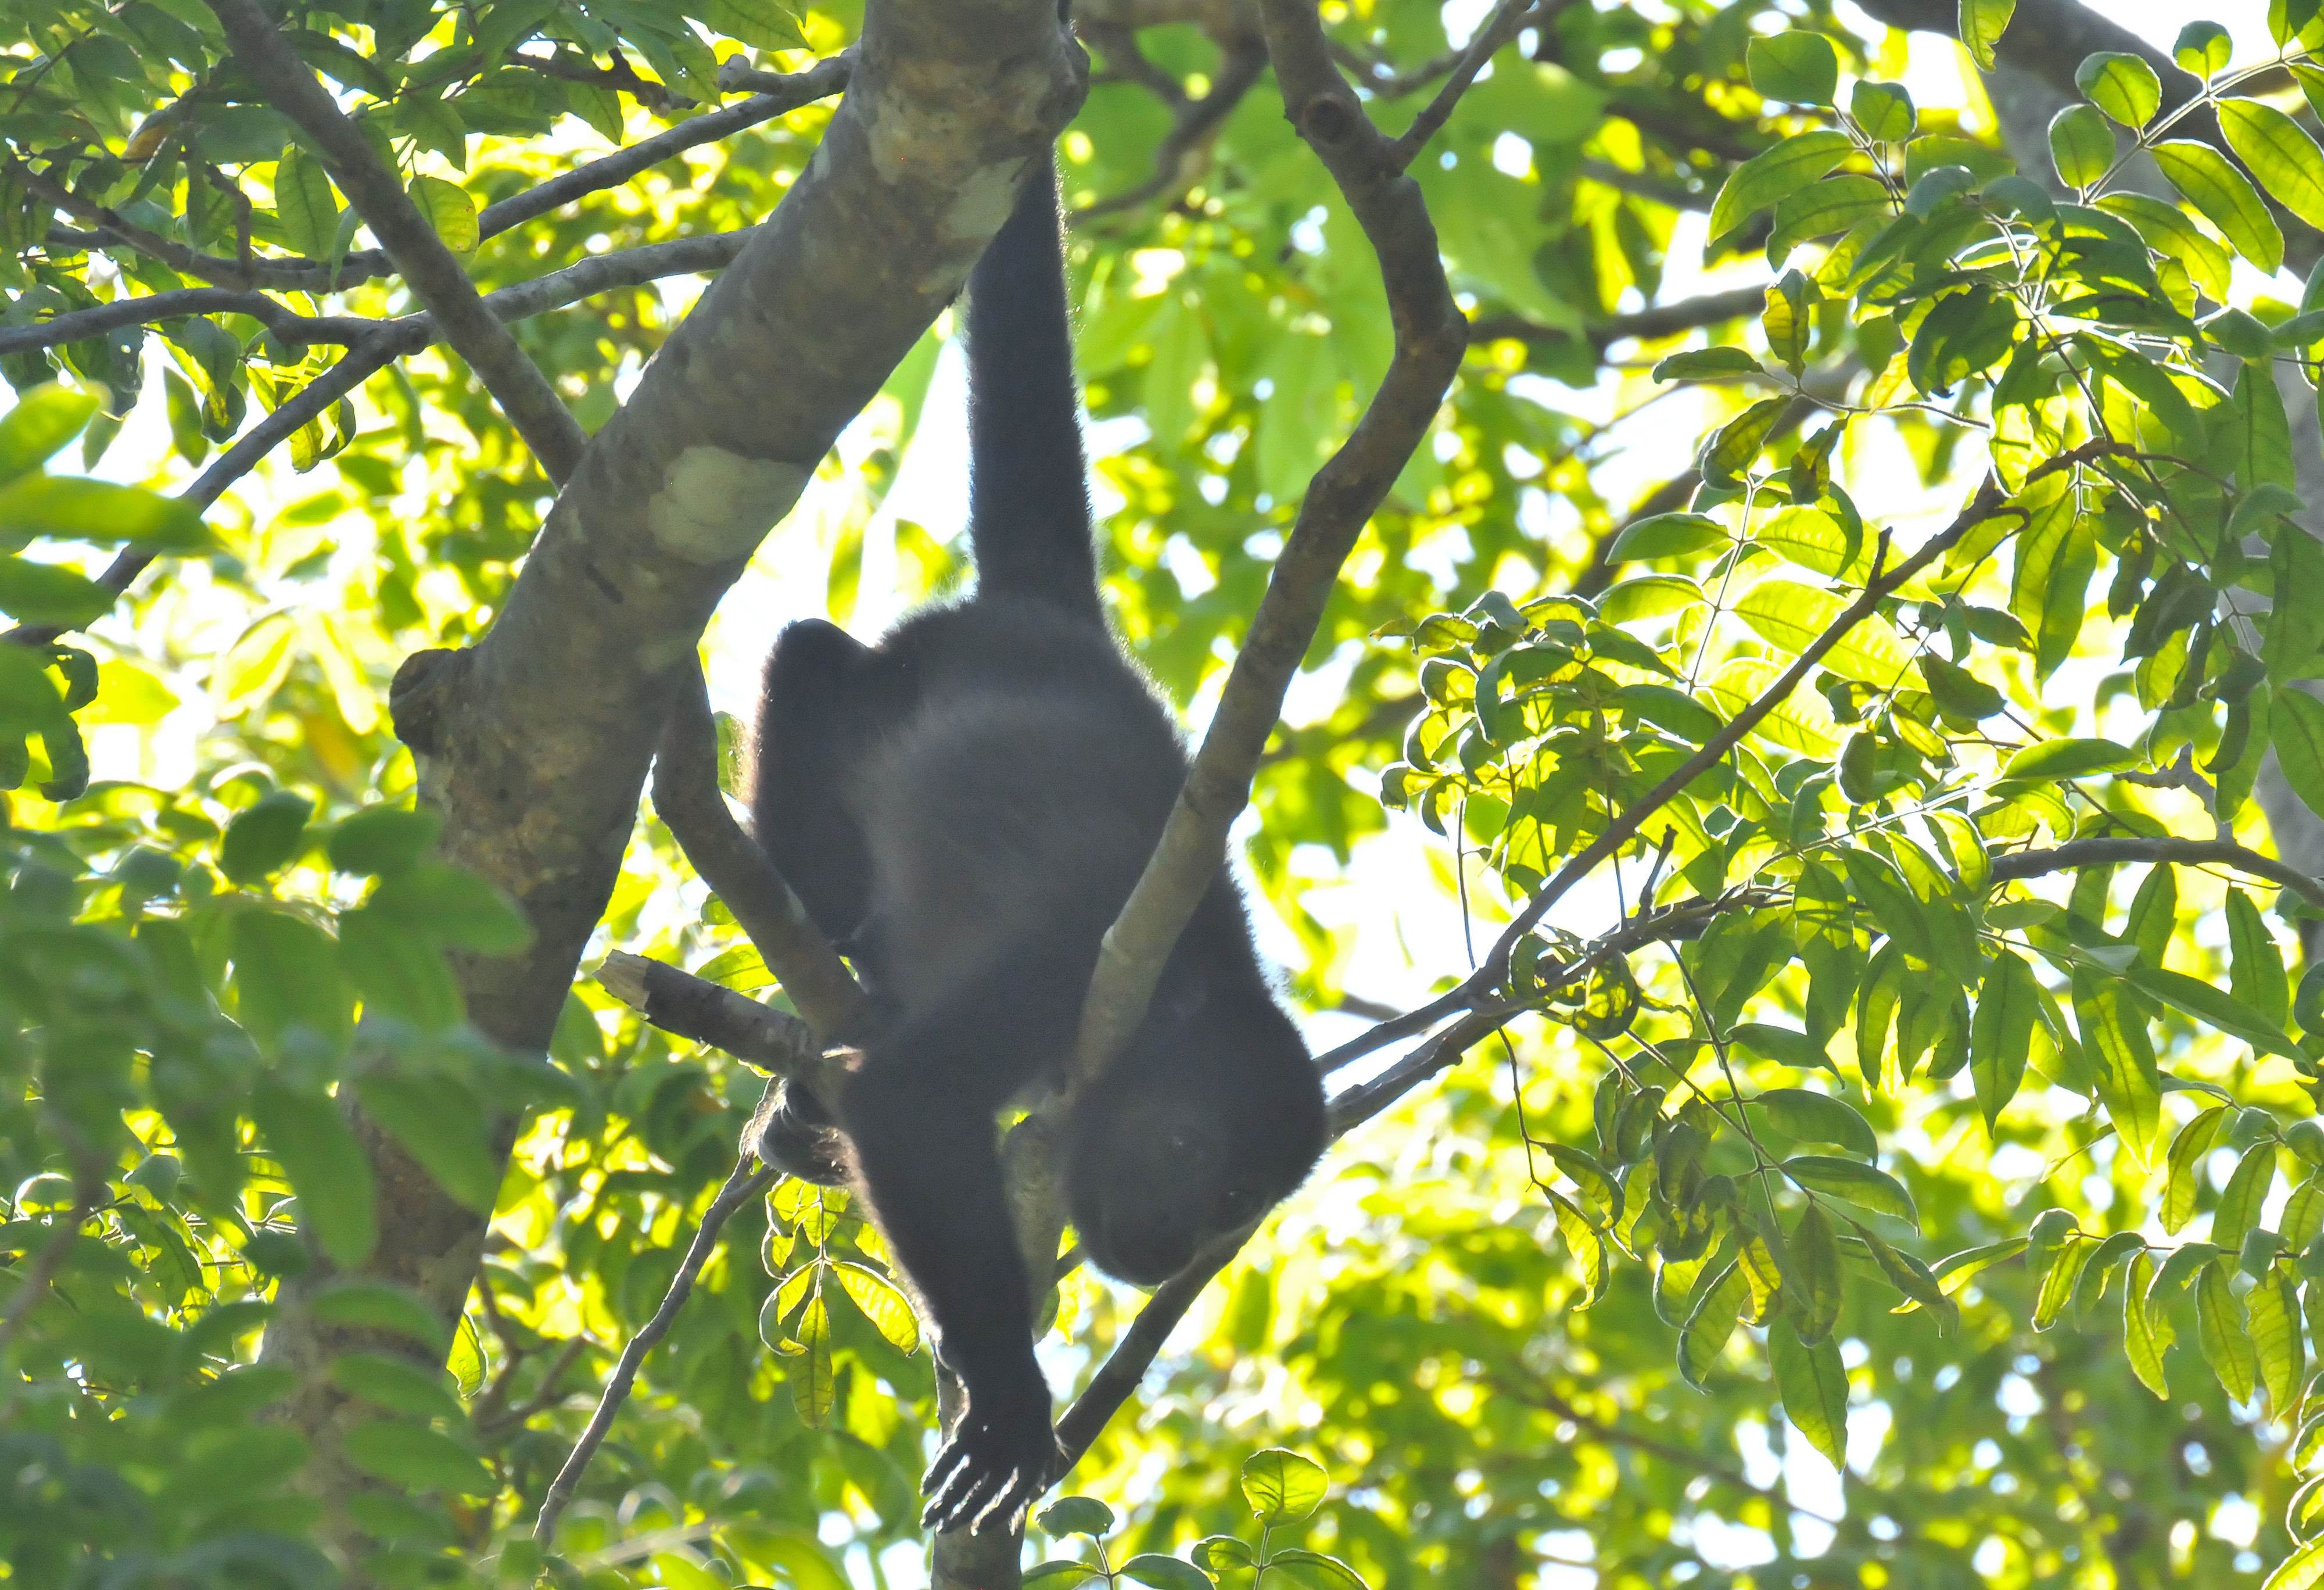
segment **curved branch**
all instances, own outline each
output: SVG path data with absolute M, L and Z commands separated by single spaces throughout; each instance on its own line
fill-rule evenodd
M 679 683 L 659 747 L 652 781 L 654 809 L 677 838 L 696 872 L 726 905 L 793 1003 L 818 1034 L 843 1040 L 861 1025 L 868 1012 L 866 995 L 765 853 L 731 814 L 718 783 L 716 730 L 699 665 Z
M 1393 143 L 1390 158 L 1399 171 L 1408 166 L 1448 118 L 1489 56 L 1531 23 L 1546 23 L 1574 0 L 1504 0 L 1499 11 L 1478 32 L 1455 60 L 1442 88 L 1407 129 Z
M 2065 870 L 2128 862 L 2170 863 L 2225 865 L 2287 888 L 2312 904 L 2324 908 L 2324 883 L 2282 862 L 2227 840 L 2127 837 L 2080 839 L 2052 848 L 2015 852 L 1994 857 L 1990 874 L 1995 882 L 2018 881 Z
M 1104 216 L 1138 206 L 1166 192 L 1189 186 L 1199 174 L 1201 147 L 1262 76 L 1269 60 L 1262 39 L 1244 37 L 1221 41 L 1222 61 L 1209 91 L 1199 99 L 1187 97 L 1182 89 L 1163 96 L 1173 107 L 1173 125 L 1156 150 L 1153 176 L 1136 187 L 1094 202 L 1068 216 L 1068 225 L 1078 226 Z M 1167 78 L 1148 63 L 1126 33 L 1118 32 L 1108 54 L 1111 61 L 1120 50 L 1147 69 L 1138 80 L 1163 94 L 1153 77 L 1176 89 Z
M 1266 0 L 1263 9 L 1270 53 L 1288 116 L 1330 171 L 1379 258 L 1395 332 L 1395 353 L 1388 373 L 1351 436 L 1313 479 L 1169 821 L 1130 898 L 1103 939 L 1077 1046 L 1080 1075 L 1088 1076 L 1118 1049 L 1144 1012 L 1161 966 L 1220 864 L 1229 827 L 1248 801 L 1252 776 L 1280 712 L 1281 698 L 1312 641 L 1344 559 L 1437 413 L 1466 346 L 1466 326 L 1446 282 L 1434 230 L 1418 187 L 1394 163 L 1394 145 L 1367 119 L 1353 91 L 1332 64 L 1316 12 L 1305 0 Z
M 589 439 L 544 375 L 496 317 L 484 306 L 475 285 L 389 169 L 254 0 L 208 0 L 241 68 L 263 89 L 269 103 L 287 115 L 318 143 L 346 196 L 458 352 L 510 419 L 552 481 L 561 485 L 573 473 Z

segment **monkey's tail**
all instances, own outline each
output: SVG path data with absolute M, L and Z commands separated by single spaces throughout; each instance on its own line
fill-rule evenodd
M 1038 598 L 1101 622 L 1096 559 L 1073 365 L 1054 153 L 1026 175 L 1014 208 L 970 276 L 967 316 L 972 479 L 970 531 L 981 591 Z

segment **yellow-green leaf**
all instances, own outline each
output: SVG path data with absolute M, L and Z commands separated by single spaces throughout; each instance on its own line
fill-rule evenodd
M 2175 1335 L 2166 1322 L 2158 1321 L 2147 1308 L 2145 1299 L 2153 1276 L 2154 1263 L 2148 1253 L 2141 1252 L 2131 1258 L 2126 1275 L 2125 1316 L 2126 1354 L 2137 1379 L 2158 1398 L 2169 1399 L 2163 1356 Z
M 830 1343 L 827 1307 L 819 1290 L 810 1298 L 798 1323 L 795 1337 L 807 1350 L 788 1367 L 788 1378 L 795 1408 L 805 1424 L 818 1428 L 829 1414 L 834 1400 L 835 1386 Z
M 1681 1335 L 1678 1354 L 1678 1367 L 1686 1382 L 1699 1391 L 1732 1335 L 1749 1292 L 1749 1280 L 1738 1262 L 1729 1262 L 1701 1293 Z
M 1849 604 L 1839 593 L 1784 578 L 1763 579 L 1737 602 L 1735 610 L 1752 629 L 1790 654 L 1800 654 L 1822 633 L 1839 624 Z M 1884 688 L 1892 687 L 1911 665 L 1912 652 L 1888 621 L 1876 613 L 1857 619 L 1822 658 L 1822 666 L 1838 674 Z
M 1970 1068 L 1978 1102 L 1992 1136 L 2000 1113 L 2015 1095 L 2022 1084 L 2034 1025 L 2039 1014 L 2039 993 L 2032 969 L 2015 951 L 2000 947 L 1983 977 L 1971 1027 Z
M 423 175 L 413 178 L 407 188 L 412 202 L 448 250 L 463 255 L 475 249 L 481 237 L 475 205 L 466 190 L 449 180 Z
M 2255 1225 L 2272 1186 L 2277 1165 L 2276 1145 L 2272 1142 L 2256 1142 L 2244 1153 L 2225 1188 L 2214 1215 L 2210 1241 L 2230 1253 L 2240 1252 L 2246 1236 Z
M 1996 67 L 1995 46 L 2007 28 L 2015 9 L 2016 0 L 1960 0 L 1958 14 L 1958 35 L 1981 70 L 1991 71 Z
M 2320 815 L 2324 815 L 2324 703 L 2301 690 L 2288 689 L 2274 697 L 2270 719 L 2272 742 L 2287 783 L 2305 804 Z
M 2244 1310 L 2229 1289 L 2226 1262 L 2217 1260 L 2205 1267 L 2196 1287 L 2200 1345 L 2204 1357 L 2234 1401 L 2249 1401 L 2255 1388 L 2258 1365 L 2256 1352 L 2243 1318 Z
M 2116 154 L 2114 134 L 2098 111 L 2088 105 L 2077 104 L 2061 109 L 2049 125 L 2048 137 L 2054 167 L 2060 178 L 2070 189 L 2086 189 L 2098 181 L 2111 167 Z
M 907 1354 L 917 1352 L 919 1343 L 919 1330 L 915 1314 L 900 1290 L 884 1277 L 859 1264 L 841 1261 L 833 1266 L 842 1289 L 887 1341 Z
M 2037 1294 L 2034 1320 L 2036 1330 L 2047 1330 L 2054 1324 L 2073 1295 L 2074 1288 L 2096 1245 L 2087 1241 L 2069 1240 L 2053 1252 Z
M 1296 1522 L 1312 1515 L 1328 1493 L 1328 1480 L 1324 1468 L 1309 1457 L 1283 1448 L 1268 1448 L 1253 1455 L 1241 1467 L 1241 1488 L 1259 1521 L 1265 1527 Z
M 2190 1119 L 2173 1140 L 2168 1154 L 2166 1184 L 2160 1216 L 2165 1232 L 2175 1233 L 2186 1225 L 2194 1213 L 2197 1195 L 2197 1172 L 2227 1113 L 2228 1105 L 2215 1105 Z
M 1811 1345 L 1827 1339 L 1837 1321 L 1845 1298 L 1837 1234 L 1820 1204 L 1810 1201 L 1793 1231 L 1788 1247 L 1793 1304 L 1791 1317 L 1803 1343 Z
M 1709 225 L 1710 236 L 1715 241 L 1764 208 L 1822 177 L 1852 152 L 1853 145 L 1846 134 L 1828 129 L 1821 129 L 1794 135 L 1738 166 L 1728 178 L 1715 199 Z
M 2177 139 L 2160 142 L 2151 151 L 2167 180 L 2221 231 L 2232 246 L 2266 274 L 2273 274 L 2282 266 L 2283 245 L 2281 230 L 2250 180 L 2213 147 L 2192 140 Z
M 2187 269 L 2196 286 L 2216 301 L 2227 301 L 2233 257 L 2177 208 L 2144 193 L 2107 193 L 2097 200 L 2097 208 L 2129 222 L 2150 247 L 2179 262 Z
M 2324 1585 L 2324 1539 L 2302 1546 L 2277 1568 L 2261 1586 L 2261 1590 L 2312 1590 L 2319 1585 Z
M 2218 117 L 2228 143 L 2267 192 L 2310 226 L 2324 226 L 2324 150 L 2285 113 L 2258 100 L 2230 97 L 2218 102 Z
M 2280 1267 L 2271 1267 L 2246 1299 L 2251 1339 L 2257 1354 L 2262 1378 L 2268 1391 L 2271 1406 L 2279 1419 L 2288 1419 L 2294 1408 L 2306 1358 L 2301 1335 L 2298 1302 L 2292 1281 Z
M 2143 127 L 2160 106 L 2161 83 L 2152 66 L 2142 58 L 2126 53 L 2101 51 L 2087 56 L 2076 72 L 2076 83 L 2087 98 L 2116 122 L 2134 130 Z
M 1794 1428 L 1838 1468 L 1845 1464 L 1848 1382 L 1838 1347 L 1829 1337 L 1812 1346 L 1801 1341 L 1787 1321 L 1779 1320 L 1769 1329 L 1768 1341 L 1775 1383 L 1786 1417 Z
M 319 161 L 295 144 L 286 148 L 276 166 L 274 187 L 277 216 L 291 245 L 304 257 L 318 262 L 327 260 L 338 222 L 338 208 L 328 177 Z

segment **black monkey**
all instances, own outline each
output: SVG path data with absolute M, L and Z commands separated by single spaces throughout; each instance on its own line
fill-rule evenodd
M 1014 211 L 973 271 L 968 296 L 973 596 L 912 615 L 871 648 L 821 620 L 788 624 L 767 665 L 757 749 L 756 832 L 822 930 L 846 947 L 871 988 L 876 1014 L 837 1106 L 846 1153 L 891 1250 L 932 1320 L 941 1357 L 964 1382 L 969 1405 L 927 1474 L 928 1527 L 1009 1522 L 1048 1485 L 1057 1465 L 1049 1391 L 1033 1354 L 1033 1317 L 996 1151 L 995 1113 L 1030 1086 L 1056 1077 L 1070 1054 L 1101 940 L 1138 879 L 1182 785 L 1188 762 L 1173 718 L 1110 633 L 1101 605 L 1071 359 L 1053 157 L 1028 174 Z M 1075 1101 L 1062 1158 L 1071 1215 L 1084 1251 L 1103 1271 L 1152 1285 L 1181 1270 L 1205 1239 L 1250 1221 L 1303 1181 L 1326 1140 L 1323 1094 L 1305 1048 L 1261 973 L 1239 891 L 1222 865 L 1177 944 L 1133 1042 Z M 843 1165 L 829 1123 L 796 1092 L 770 1127 L 761 1151 L 793 1171 L 835 1180 Z

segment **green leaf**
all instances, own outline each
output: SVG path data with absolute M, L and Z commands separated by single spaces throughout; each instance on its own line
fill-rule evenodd
M 1792 1232 L 1787 1250 L 1789 1316 L 1803 1343 L 1811 1346 L 1829 1337 L 1844 1303 L 1844 1287 L 1837 1234 L 1820 1205 L 1811 1200 Z
M 1838 80 L 1839 60 L 1831 40 L 1819 33 L 1793 30 L 1771 36 L 1751 38 L 1746 51 L 1747 68 L 1753 88 L 1764 97 L 1796 105 L 1832 106 Z
M 424 175 L 412 178 L 407 190 L 416 208 L 448 250 L 458 255 L 473 252 L 481 239 L 476 205 L 464 189 L 446 180 Z
M 2117 772 L 2137 765 L 2138 753 L 2110 740 L 2089 738 L 2068 738 L 2038 742 L 2013 754 L 1999 774 L 2004 781 L 2033 780 L 2061 781 Z
M 486 955 L 502 956 L 519 952 L 531 943 L 531 928 L 523 915 L 488 883 L 462 868 L 441 863 L 422 863 L 383 880 L 367 902 L 367 908 L 431 941 Z
M 2072 1298 L 2078 1281 L 2095 1248 L 2095 1243 L 2080 1241 L 2064 1242 L 2051 1255 L 2038 1290 L 2033 1320 L 2036 1331 L 2045 1331 L 2054 1325 Z
M 1707 348 L 1683 350 L 1663 357 L 1653 368 L 1652 379 L 1657 381 L 1716 379 L 1730 375 L 1765 374 L 1759 361 L 1742 347 L 1715 347 Z
M 1797 378 L 1803 375 L 1814 331 L 1814 306 L 1822 300 L 1821 291 L 1796 270 L 1791 270 L 1766 290 L 1761 322 L 1771 353 Z
M 263 1049 L 275 1050 L 294 1028 L 309 1031 L 336 1047 L 344 1043 L 351 1028 L 348 997 L 337 971 L 337 946 L 328 935 L 300 917 L 275 910 L 254 909 L 239 912 L 233 920 L 232 944 L 237 1020 Z
M 441 1354 L 448 1344 L 444 1322 L 415 1293 L 405 1288 L 377 1281 L 340 1280 L 328 1283 L 311 1295 L 307 1306 L 316 1318 L 328 1324 L 352 1326 L 393 1333 Z
M 1044 1562 L 1026 1570 L 1019 1584 L 1026 1586 L 1042 1586 L 1046 1590 L 1066 1590 L 1090 1581 L 1105 1579 L 1104 1574 L 1094 1565 L 1071 1560 L 1059 1559 Z
M 2324 226 L 2324 150 L 2288 116 L 2273 106 L 2250 98 L 2228 97 L 2218 101 L 2218 118 L 2230 147 L 2270 195 L 2310 226 Z
M 2044 678 L 2065 661 L 2080 633 L 2089 581 L 2096 570 L 2095 531 L 2078 509 L 2076 495 L 2062 481 L 2041 483 L 2029 504 L 2031 521 L 2015 540 L 2010 611 L 2037 637 L 2036 673 Z
M 1917 1307 L 1926 1307 L 1937 1317 L 1941 1332 L 1949 1334 L 1959 1323 L 1960 1308 L 1945 1291 L 1936 1274 L 1918 1258 L 1896 1250 L 1869 1227 L 1851 1220 L 1850 1224 L 1858 1237 L 1863 1241 L 1890 1283 L 1908 1300 L 1891 1312 L 1906 1313 Z
M 338 950 L 341 970 L 361 997 L 368 1012 L 392 1016 L 425 1031 L 440 1032 L 456 1026 L 465 1019 L 466 1006 L 459 986 L 434 938 L 367 906 L 341 914 Z
M 1255 1454 L 1241 1465 L 1241 1489 L 1259 1522 L 1268 1527 L 1298 1521 L 1312 1515 L 1328 1493 L 1328 1478 L 1322 1465 L 1302 1455 L 1281 1448 L 1266 1448 Z
M 2273 698 L 2270 722 L 2270 737 L 2287 784 L 2311 810 L 2324 816 L 2324 703 L 2298 689 L 2287 689 Z
M 807 1350 L 788 1364 L 787 1372 L 795 1410 L 810 1428 L 819 1428 L 828 1418 L 836 1394 L 827 1307 L 818 1289 L 809 1297 L 794 1329 L 794 1337 Z
M 1736 1327 L 1750 1285 L 1738 1262 L 1730 1261 L 1698 1295 L 1696 1305 L 1681 1333 L 1677 1362 L 1683 1378 L 1695 1390 L 1702 1391 L 1710 1371 L 1720 1356 Z
M 1616 539 L 1607 555 L 1609 562 L 1690 557 L 1727 541 L 1727 532 L 1715 520 L 1695 513 L 1672 513 L 1654 515 L 1627 526 Z
M 2227 30 L 2215 22 L 2199 21 L 2189 23 L 2181 30 L 2172 48 L 2172 58 L 2183 69 L 2200 77 L 2208 77 L 2226 67 L 2232 54 L 2232 41 Z
M 1851 1160 L 1820 1155 L 1800 1155 L 1784 1160 L 1780 1169 L 1800 1185 L 1837 1197 L 1864 1208 L 1916 1225 L 1919 1215 L 1904 1186 L 1884 1171 Z
M 236 816 L 229 825 L 219 849 L 219 868 L 231 882 L 245 885 L 255 884 L 288 864 L 300 852 L 306 827 L 315 808 L 309 799 L 285 790 L 270 793 Z
M 376 1074 L 362 1078 L 355 1086 L 365 1113 L 385 1128 L 455 1201 L 481 1215 L 492 1212 L 502 1179 L 502 1157 L 492 1150 L 489 1123 L 477 1099 L 465 1087 L 448 1087 L 441 1078 Z
M 1877 1157 L 1878 1147 L 1875 1131 L 1853 1105 L 1833 1095 L 1802 1088 L 1779 1088 L 1762 1091 L 1747 1102 L 1765 1113 L 1778 1131 L 1792 1138 L 1838 1145 L 1869 1160 Z
M 1796 134 L 1736 168 L 1726 180 L 1714 201 L 1708 226 L 1713 243 L 1764 208 L 1830 172 L 1854 147 L 1846 134 L 1826 128 Z
M 276 166 L 274 187 L 277 217 L 293 250 L 310 261 L 327 261 L 340 211 L 328 178 L 320 162 L 294 143 L 284 150 Z
M 2144 1018 L 2125 995 L 2122 984 L 2115 978 L 2096 976 L 2078 966 L 2071 980 L 2075 1017 L 2099 1098 L 2124 1144 L 2143 1166 L 2153 1164 L 2162 1128 L 2159 1073 Z
M 1767 250 L 1769 259 L 1779 265 L 1801 242 L 1844 232 L 1868 219 L 1895 214 L 1895 202 L 1887 186 L 1876 178 L 1858 173 L 1840 173 L 1822 179 L 1781 199 L 1776 205 Z M 1665 366 L 1686 355 L 1677 355 L 1655 366 L 1658 380 Z M 1701 350 L 1704 352 L 1742 352 L 1736 350 Z M 1754 360 L 1750 371 L 1757 372 L 1759 365 Z M 1858 85 L 1859 98 L 1867 85 Z
M 341 821 L 333 831 L 326 850 L 335 870 L 384 878 L 405 872 L 422 860 L 432 848 L 442 827 L 442 815 L 430 809 L 379 804 L 364 808 Z
M 190 551 L 207 549 L 210 538 L 198 511 L 189 504 L 139 487 L 86 477 L 26 475 L 0 488 L 0 549 L 17 550 L 40 538 L 82 541 L 101 546 L 134 544 L 158 551 Z
M 2205 1265 L 2196 1286 L 2199 1339 L 2201 1354 L 2234 1401 L 2249 1401 L 2255 1389 L 2258 1366 L 2255 1349 L 2246 1326 L 2243 1308 L 2229 1290 L 2227 1264 L 2220 1261 Z
M 785 50 L 807 48 L 807 42 L 801 32 L 798 18 L 778 0 L 713 0 L 707 20 L 715 30 L 756 50 Z
M 2169 1399 L 2163 1355 L 2174 1336 L 2168 1325 L 2158 1322 L 2146 1308 L 2145 1298 L 2153 1279 L 2154 1265 L 2150 1254 L 2143 1251 L 2132 1256 L 2126 1278 L 2124 1310 L 2126 1354 L 2137 1379 L 2158 1398 Z
M 2296 1408 L 2300 1380 L 2305 1367 L 2305 1354 L 2301 1334 L 2298 1300 L 2292 1280 L 2280 1267 L 2268 1269 L 2246 1298 L 2249 1334 L 2258 1356 L 2261 1378 L 2269 1391 L 2271 1405 L 2279 1419 L 2287 1419 Z
M 833 1268 L 843 1290 L 889 1343 L 908 1354 L 918 1351 L 920 1336 L 916 1315 L 901 1291 L 886 1278 L 860 1264 L 840 1261 Z
M 376 1243 L 377 1227 L 373 1179 L 369 1162 L 334 1100 L 324 1095 L 301 1093 L 265 1080 L 252 1094 L 252 1112 L 271 1154 L 281 1164 L 297 1195 L 301 1220 L 333 1262 L 344 1269 L 353 1269 L 368 1258 Z
M 1937 706 L 1947 717 L 1967 723 L 1978 722 L 1999 714 L 2006 704 L 2000 691 L 1967 669 L 1947 661 L 1932 651 L 1923 651 L 1914 661 Z
M 1137 1584 L 1150 1586 L 1155 1590 L 1215 1590 L 1215 1583 L 1207 1573 L 1183 1560 L 1153 1553 L 1143 1553 L 1130 1558 L 1117 1570 L 1120 1576 Z M 1360 1577 L 1354 1583 L 1362 1585 Z
M 1280 1573 L 1308 1590 L 1369 1590 L 1365 1581 L 1352 1567 L 1336 1558 L 1303 1548 L 1290 1548 L 1274 1551 L 1268 1559 L 1268 1571 L 1270 1576 Z
M 347 1429 L 341 1437 L 346 1458 L 356 1469 L 379 1480 L 410 1490 L 474 1496 L 493 1495 L 496 1484 L 480 1458 L 455 1438 L 422 1426 L 390 1420 L 376 1420 Z
M 2084 1264 L 2073 1289 L 2072 1308 L 2076 1319 L 2087 1325 L 2093 1310 L 2103 1299 L 2112 1271 L 2135 1253 L 2145 1252 L 2146 1243 L 2137 1232 L 2115 1232 L 2096 1244 Z
M 2263 1141 L 2246 1151 L 2224 1188 L 2213 1217 L 2210 1241 L 2229 1253 L 2240 1251 L 2246 1237 L 2255 1225 L 2272 1186 L 2277 1168 L 2276 1144 Z
M 1037 1515 L 1035 1521 L 1041 1530 L 1054 1538 L 1079 1533 L 1098 1539 L 1114 1528 L 1115 1515 L 1108 1505 L 1096 1499 L 1084 1496 L 1068 1496 L 1060 1499 Z
M 51 383 L 34 386 L 19 394 L 14 406 L 0 417 L 0 486 L 35 471 L 79 433 L 100 406 L 97 397 Z
M 1838 1469 L 1845 1465 L 1848 1381 L 1837 1345 L 1828 1338 L 1812 1346 L 1801 1341 L 1787 1320 L 1779 1320 L 1769 1328 L 1768 1343 L 1775 1385 L 1789 1423 Z
M 2229 1111 L 2227 1105 L 2215 1105 L 2191 1118 L 2175 1135 L 2167 1156 L 2167 1179 L 2159 1215 L 2165 1232 L 2174 1234 L 2187 1224 L 2195 1212 L 2199 1170 Z
M 2161 83 L 2153 69 L 2144 59 L 2132 54 L 2101 51 L 2086 57 L 2076 71 L 2076 85 L 2091 103 L 2116 122 L 2135 131 L 2144 126 L 2160 106 Z
M 332 1361 L 327 1377 L 332 1384 L 382 1409 L 423 1419 L 438 1417 L 462 1422 L 467 1415 L 443 1370 L 423 1368 L 404 1359 L 368 1353 L 351 1353 Z
M 1775 576 L 1760 581 L 1737 601 L 1734 611 L 1756 632 L 1792 656 L 1801 654 L 1822 634 L 1840 626 L 1850 604 L 1837 592 Z M 1891 624 L 1876 612 L 1853 620 L 1822 658 L 1822 667 L 1835 673 L 1884 689 L 1893 688 L 1912 668 L 1913 652 Z
M 1740 477 L 1757 458 L 1794 401 L 1787 396 L 1761 400 L 1714 431 L 1702 452 L 1701 466 L 1705 482 L 1715 486 L 1731 486 L 1740 484 Z
M 2198 1021 L 2252 1045 L 2262 1052 L 2298 1058 L 2301 1051 L 2286 1034 L 2240 1001 L 2209 983 L 2143 963 L 2134 965 L 2126 975 L 2132 984 Z
M 0 553 L 0 611 L 26 624 L 54 624 L 66 629 L 81 629 L 115 606 L 120 595 L 68 567 Z
M 2231 245 L 2265 274 L 2273 274 L 2282 264 L 2283 245 L 2281 231 L 2251 182 L 2214 148 L 2194 140 L 2163 140 L 2150 151 L 2168 180 L 2220 230 Z
M 2324 1585 L 2324 1538 L 2304 1544 L 2273 1572 L 2260 1590 L 2313 1590 L 2319 1585 Z
M 2144 193 L 2108 193 L 2097 199 L 2097 208 L 2130 222 L 2149 246 L 2184 265 L 2197 287 L 2215 301 L 2227 301 L 2233 256 L 2174 206 Z
M 2279 689 L 2308 674 L 2319 662 L 2319 647 L 2324 647 L 2324 542 L 2306 534 L 2280 529 L 2273 538 L 2268 564 L 2273 582 L 2274 607 L 2266 616 L 2266 630 L 2260 653 L 2268 669 L 2270 681 Z
M 1851 89 L 1849 112 L 1867 136 L 1879 142 L 1902 143 L 1911 137 L 1917 122 L 1910 94 L 1902 84 L 1860 81 Z
M 2114 134 L 2100 113 L 2089 104 L 2076 104 L 2062 108 L 2049 125 L 2048 138 L 2055 169 L 2061 180 L 2070 189 L 2083 190 L 2098 182 L 2112 166 L 2116 153 Z
M 1998 1116 L 2021 1087 L 2034 1029 L 2039 1015 L 2039 994 L 2033 970 L 2022 957 L 2005 947 L 1997 948 L 1980 985 L 1970 1033 L 1970 1068 L 1978 1103 L 1987 1124 L 1989 1139 L 1997 1132 Z
M 1981 70 L 1991 71 L 1996 67 L 1995 46 L 2009 25 L 2017 0 L 1960 0 L 1958 17 L 1958 36 Z

